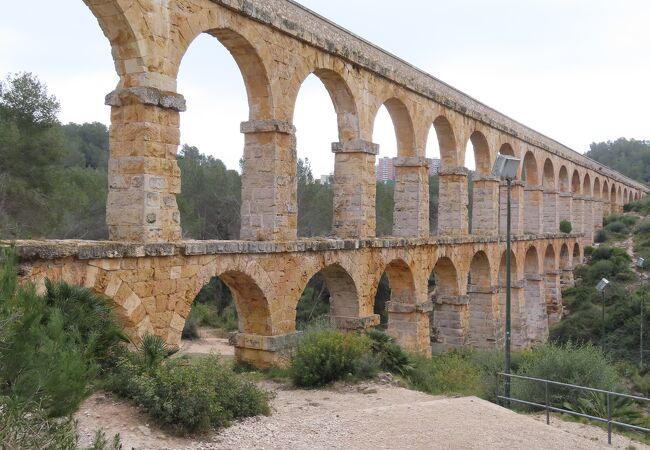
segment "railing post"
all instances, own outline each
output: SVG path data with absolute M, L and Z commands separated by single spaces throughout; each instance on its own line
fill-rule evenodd
M 545 381 L 545 396 L 546 416 L 546 422 L 548 426 L 550 423 L 549 398 L 548 381 Z
M 495 378 L 496 382 L 495 387 L 495 393 L 496 397 L 495 397 L 497 406 L 498 405 L 500 405 L 499 392 L 499 377 L 500 375 L 497 371 Z
M 608 444 L 611 445 L 612 428 L 612 424 L 611 422 L 612 420 L 611 409 L 610 395 L 609 391 L 606 395 L 607 403 L 608 426 Z

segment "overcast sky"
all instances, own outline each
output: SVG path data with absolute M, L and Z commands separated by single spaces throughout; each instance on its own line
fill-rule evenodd
M 300 0 L 302 4 L 520 122 L 582 153 L 594 142 L 626 138 L 650 139 L 650 88 L 650 3 L 646 0 L 447 0 Z M 7 72 L 31 71 L 46 83 L 62 104 L 60 119 L 64 122 L 109 121 L 109 109 L 103 105 L 104 95 L 112 90 L 117 82 L 109 46 L 90 10 L 79 0 L 4 1 L 0 18 L 0 74 L 3 78 Z M 180 68 L 178 91 L 188 99 L 188 112 L 182 114 L 182 141 L 223 160 L 229 168 L 236 169 L 243 150 L 243 138 L 239 133 L 239 123 L 248 117 L 245 87 L 231 55 L 213 38 L 205 36 L 194 41 Z M 294 122 L 298 130 L 298 155 L 310 159 L 316 175 L 332 172 L 334 159 L 329 144 L 337 140 L 336 119 L 330 99 L 320 81 L 312 76 L 306 81 L 300 93 Z M 383 110 L 376 120 L 373 140 L 381 145 L 381 156 L 396 155 L 394 133 L 387 113 Z M 427 149 L 429 156 L 436 156 L 435 144 Z

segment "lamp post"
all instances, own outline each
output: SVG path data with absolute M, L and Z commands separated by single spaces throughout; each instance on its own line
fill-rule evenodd
M 602 312 L 601 325 L 601 350 L 604 354 L 604 348 L 605 326 L 605 289 L 609 286 L 609 282 L 606 278 L 602 278 L 596 286 L 596 289 L 601 292 L 602 296 L 601 308 Z
M 507 206 L 506 241 L 506 290 L 505 333 L 505 343 L 504 347 L 505 355 L 505 364 L 504 373 L 506 374 L 505 385 L 505 397 L 510 398 L 510 388 L 511 384 L 509 375 L 511 366 L 511 182 L 516 176 L 520 161 L 519 159 L 509 156 L 499 154 L 493 167 L 492 174 L 506 180 L 507 186 Z
M 644 315 L 644 311 L 645 297 L 642 292 L 640 299 L 640 356 L 640 368 L 643 369 L 643 347 Z M 637 268 L 643 270 L 645 266 L 645 258 L 639 257 L 636 262 Z

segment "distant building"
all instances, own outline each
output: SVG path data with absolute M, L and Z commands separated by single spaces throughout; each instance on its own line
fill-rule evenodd
M 333 175 L 331 174 L 327 175 L 321 175 L 320 180 L 320 184 L 324 185 L 329 184 L 333 183 L 332 182 Z
M 376 180 L 382 182 L 395 181 L 395 162 L 396 158 L 386 157 L 378 158 L 378 163 L 376 166 Z M 441 162 L 439 158 L 434 158 L 432 159 L 428 159 L 429 165 L 429 176 L 433 176 L 438 174 L 441 166 Z

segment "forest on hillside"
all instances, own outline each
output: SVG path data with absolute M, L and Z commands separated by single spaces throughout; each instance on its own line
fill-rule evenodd
M 650 183 L 650 141 L 646 140 L 640 140 L 620 138 L 618 140 L 590 144 L 590 150 L 585 155 L 635 180 L 648 184 Z

